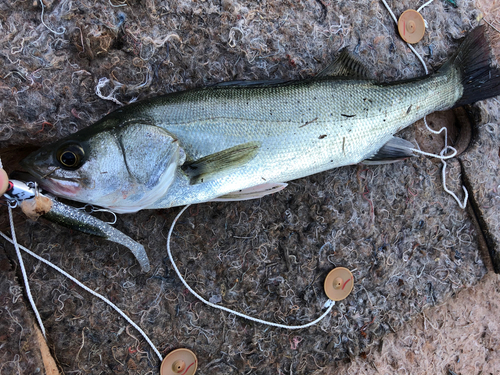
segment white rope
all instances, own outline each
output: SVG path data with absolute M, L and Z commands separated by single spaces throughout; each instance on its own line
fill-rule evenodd
M 442 172 L 443 186 L 444 190 L 454 198 L 462 209 L 465 209 L 467 204 L 468 198 L 468 192 L 465 186 L 463 185 L 462 184 L 462 188 L 464 192 L 464 196 L 465 195 L 463 203 L 459 200 L 459 199 L 455 194 L 455 193 L 449 190 L 446 185 L 446 173 L 445 175 L 446 167 L 447 165 L 445 161 L 441 159 L 441 161 L 443 164 Z
M 438 131 L 431 129 L 428 125 L 426 120 L 426 116 L 424 116 L 424 122 L 427 129 L 431 132 L 435 134 L 439 134 L 444 131 L 445 133 L 445 146 L 441 151 L 439 155 L 434 154 L 425 152 L 418 149 L 411 149 L 411 151 L 419 153 L 427 156 L 434 157 L 440 159 L 443 164 L 442 172 L 443 188 L 446 192 L 452 196 L 457 202 L 460 208 L 465 209 L 467 204 L 468 196 L 468 192 L 465 186 L 461 185 L 465 195 L 463 203 L 460 200 L 456 195 L 456 194 L 449 190 L 446 185 L 446 170 L 447 164 L 445 160 L 455 157 L 458 151 L 452 146 L 448 146 L 447 141 L 447 128 L 443 127 Z M 452 154 L 448 155 L 445 155 L 448 150 L 452 150 Z
M 314 321 L 303 325 L 293 326 L 285 325 L 266 321 L 246 315 L 222 306 L 217 305 L 206 300 L 194 291 L 187 283 L 181 274 L 175 263 L 171 253 L 170 245 L 172 232 L 177 221 L 180 217 L 190 205 L 187 205 L 181 210 L 175 218 L 170 228 L 167 239 L 167 252 L 173 267 L 179 278 L 187 289 L 197 298 L 204 303 L 214 308 L 222 310 L 248 320 L 267 325 L 287 329 L 301 329 L 309 327 L 316 324 L 329 314 L 335 304 L 333 300 L 328 305 L 327 311 Z
M 65 276 L 85 290 L 94 296 L 100 299 L 106 303 L 110 306 L 117 312 L 130 324 L 139 332 L 151 347 L 158 357 L 161 362 L 163 357 L 143 330 L 126 315 L 114 304 L 103 296 L 94 291 L 66 272 L 60 268 L 21 245 L 16 245 L 17 242 L 5 235 L 4 233 L 0 232 L 0 234 L 4 239 L 17 246 L 30 255 L 59 272 Z
M 451 146 L 446 146 L 440 153 L 440 155 L 429 153 L 416 149 L 410 149 L 411 151 L 419 153 L 428 156 L 440 159 L 443 164 L 442 172 L 443 188 L 446 192 L 452 196 L 457 202 L 460 208 L 465 209 L 467 204 L 468 196 L 468 192 L 465 186 L 461 185 L 465 195 L 463 203 L 460 200 L 455 193 L 448 189 L 446 185 L 446 175 L 445 171 L 446 171 L 447 164 L 445 160 L 452 158 L 457 155 L 457 150 Z M 453 154 L 445 156 L 444 153 L 448 150 L 452 150 Z M 445 127 L 441 129 L 446 129 Z
M 26 293 L 35 315 L 43 335 L 46 339 L 46 335 L 44 326 L 36 306 L 31 293 L 28 278 L 26 272 L 17 240 L 14 225 L 12 212 L 12 208 L 8 205 L 9 218 L 11 230 L 12 239 L 11 243 L 14 245 L 18 259 L 19 264 L 23 277 Z
M 452 154 L 445 156 L 441 154 L 439 155 L 426 152 L 422 151 L 418 149 L 409 149 L 414 152 L 415 152 L 431 157 L 437 158 L 441 160 L 446 160 L 455 157 L 457 153 L 456 149 L 451 146 L 448 146 L 440 152 L 443 153 L 443 151 L 448 150 L 448 149 L 452 151 Z
M 420 13 L 422 9 L 431 4 L 434 0 L 430 0 L 428 1 L 420 7 L 417 9 L 417 13 L 418 12 Z
M 429 74 L 427 67 L 423 59 L 422 58 L 414 48 L 411 44 L 407 43 L 408 47 L 410 48 L 420 61 L 422 64 L 424 68 L 426 75 Z
M 447 145 L 447 127 L 442 127 L 438 132 L 430 128 L 426 120 L 426 116 L 424 116 L 424 123 L 427 129 L 431 132 L 435 134 L 439 134 L 444 131 L 445 135 L 445 143 L 444 147 L 441 151 L 439 156 L 434 155 L 430 154 L 429 156 L 431 156 L 439 158 L 443 164 L 442 173 L 443 185 L 443 189 L 454 198 L 457 202 L 460 208 L 465 209 L 467 204 L 468 196 L 468 192 L 465 186 L 461 185 L 465 195 L 463 204 L 456 195 L 456 194 L 449 190 L 446 185 L 446 170 L 447 164 L 444 160 L 454 157 L 457 153 L 456 149 L 452 147 Z M 454 153 L 448 156 L 444 156 L 448 149 L 452 150 Z M 424 154 L 426 154 L 421 151 L 416 151 Z
M 392 11 L 392 10 L 386 2 L 385 0 L 381 0 L 397 25 L 398 22 L 397 17 L 395 15 Z

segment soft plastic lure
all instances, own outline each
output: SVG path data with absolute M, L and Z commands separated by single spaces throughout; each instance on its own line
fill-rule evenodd
M 15 207 L 20 206 L 25 214 L 29 217 L 36 220 L 39 216 L 48 220 L 66 227 L 103 238 L 110 241 L 118 243 L 128 248 L 132 252 L 139 263 L 143 272 L 148 272 L 150 269 L 150 264 L 144 246 L 140 244 L 107 223 L 100 220 L 92 216 L 83 210 L 67 205 L 56 200 L 51 196 L 38 191 L 35 183 L 31 182 L 25 182 L 18 180 L 9 180 L 9 186 L 4 196 L 11 207 Z

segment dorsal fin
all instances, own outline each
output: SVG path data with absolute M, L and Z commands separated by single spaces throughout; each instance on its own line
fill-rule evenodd
M 334 62 L 333 62 L 320 72 L 315 78 L 336 77 L 346 77 L 362 79 L 373 79 L 367 68 L 355 57 L 348 52 L 347 48 L 344 48 Z

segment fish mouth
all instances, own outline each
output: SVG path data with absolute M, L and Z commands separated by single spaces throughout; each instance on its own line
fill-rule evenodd
M 74 198 L 82 188 L 77 185 L 71 185 L 58 183 L 58 180 L 49 179 L 41 183 L 42 188 L 46 190 L 55 195 L 68 198 Z
M 57 178 L 43 177 L 37 179 L 37 183 L 45 190 L 57 196 L 68 198 L 74 198 L 78 193 L 81 189 L 78 179 L 72 178 Z
M 81 187 L 79 186 L 81 178 L 72 178 L 59 176 L 55 177 L 50 177 L 53 173 L 60 169 L 60 167 L 39 168 L 33 165 L 28 157 L 20 162 L 20 164 L 33 178 L 36 183 L 43 189 L 55 195 L 63 197 L 74 197 L 80 191 Z

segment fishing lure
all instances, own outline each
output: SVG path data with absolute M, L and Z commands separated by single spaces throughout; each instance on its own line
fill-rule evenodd
M 143 272 L 148 272 L 150 269 L 150 263 L 146 252 L 144 246 L 133 240 L 122 232 L 82 210 L 65 204 L 58 201 L 50 195 L 40 192 L 35 182 L 25 182 L 13 179 L 9 181 L 9 185 L 6 192 L 4 193 L 4 197 L 12 208 L 19 206 L 27 216 L 35 220 L 41 217 L 53 222 L 69 228 L 100 237 L 113 242 L 118 243 L 128 248 L 133 254 L 139 263 Z

